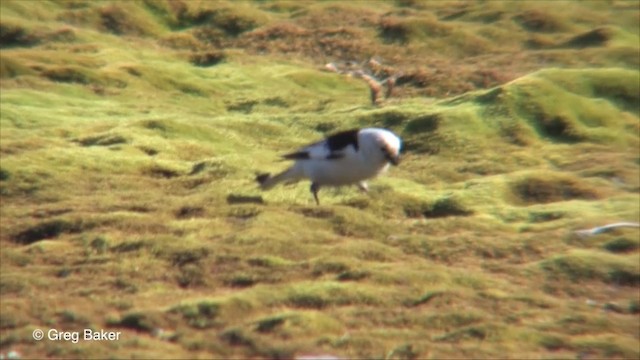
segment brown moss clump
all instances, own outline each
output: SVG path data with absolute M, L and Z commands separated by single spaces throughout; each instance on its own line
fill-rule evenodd
M 39 37 L 34 34 L 23 27 L 18 25 L 2 22 L 0 25 L 0 47 L 5 48 L 5 47 L 22 46 L 32 46 L 40 42 Z
M 42 29 L 31 29 L 15 24 L 4 22 L 0 22 L 0 48 L 17 47 L 29 47 L 39 45 L 48 42 L 70 42 L 76 39 L 75 31 L 72 28 L 65 26 L 53 31 Z
M 580 129 L 578 123 L 572 118 L 562 114 L 552 115 L 540 113 L 535 116 L 535 120 L 539 127 L 543 135 L 560 142 L 577 142 L 585 140 L 587 138 Z
M 213 50 L 211 51 L 198 52 L 192 53 L 189 57 L 189 62 L 196 66 L 203 67 L 207 67 L 215 65 L 219 63 L 225 59 L 225 54 L 221 51 Z
M 450 35 L 453 31 L 453 26 L 439 21 L 434 17 L 425 16 L 418 18 L 408 17 L 410 18 L 390 17 L 383 17 L 379 23 L 379 36 L 387 43 L 396 43 L 405 44 L 411 41 L 418 40 L 427 36 L 432 37 L 440 37 Z
M 560 46 L 562 47 L 577 48 L 605 46 L 609 40 L 613 37 L 614 34 L 611 28 L 604 27 L 600 27 L 595 29 L 579 34 L 573 37 Z
M 311 31 L 304 27 L 288 22 L 283 22 L 258 29 L 242 35 L 232 45 L 249 49 L 258 53 L 281 53 L 285 54 L 298 53 L 312 58 L 317 62 L 324 62 L 330 59 L 359 59 L 363 54 L 372 53 L 365 48 L 368 44 L 362 31 L 352 27 L 326 27 Z
M 409 121 L 405 127 L 405 131 L 413 133 L 432 132 L 437 130 L 441 123 L 443 119 L 443 114 L 437 113 L 420 116 Z
M 151 177 L 169 179 L 177 177 L 181 175 L 179 171 L 158 165 L 154 165 L 144 171 L 145 174 Z
M 55 66 L 44 70 L 41 74 L 45 77 L 53 81 L 73 83 L 88 84 L 94 81 L 94 77 L 89 72 L 83 69 L 78 67 L 66 66 Z
M 175 217 L 179 219 L 187 219 L 203 217 L 207 214 L 204 208 L 196 206 L 183 206 L 175 212 Z
M 24 75 L 29 75 L 34 73 L 34 71 L 18 59 L 12 58 L 14 57 L 2 56 L 0 54 L 0 79 L 8 78 L 12 78 Z
M 576 178 L 552 174 L 538 174 L 524 177 L 515 181 L 511 185 L 511 190 L 518 200 L 526 204 L 547 203 L 571 200 L 574 199 L 582 199 L 591 200 L 600 198 L 601 194 L 595 189 L 588 186 Z
M 474 212 L 468 209 L 460 203 L 457 199 L 449 197 L 444 197 L 437 200 L 428 206 L 421 214 L 426 218 L 437 218 L 455 216 L 470 216 Z
M 166 36 L 159 40 L 160 45 L 168 47 L 173 49 L 180 50 L 188 50 L 195 51 L 204 49 L 204 44 L 199 40 L 191 33 L 173 33 Z
M 513 17 L 513 18 L 520 26 L 529 31 L 536 32 L 555 32 L 563 29 L 563 22 L 551 13 L 535 9 L 537 10 L 531 10 L 525 11 Z
M 93 227 L 93 224 L 80 221 L 72 221 L 61 219 L 57 219 L 53 220 L 49 220 L 36 224 L 25 229 L 14 235 L 14 240 L 18 243 L 26 245 L 45 239 L 55 238 L 64 233 L 77 233 L 90 228 Z
M 117 35 L 144 35 L 146 32 L 130 14 L 130 13 L 121 7 L 115 4 L 113 5 L 109 5 L 99 9 L 100 23 L 102 29 Z

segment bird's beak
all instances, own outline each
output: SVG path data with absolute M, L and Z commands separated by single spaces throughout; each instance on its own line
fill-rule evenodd
M 400 159 L 399 155 L 395 156 L 392 155 L 388 153 L 386 155 L 387 160 L 393 165 L 395 166 L 399 165 L 400 161 Z

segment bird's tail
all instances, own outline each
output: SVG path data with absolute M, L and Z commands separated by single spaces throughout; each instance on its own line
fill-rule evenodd
M 285 182 L 290 183 L 299 180 L 296 174 L 295 168 L 290 168 L 276 175 L 271 175 L 270 173 L 266 173 L 258 174 L 255 179 L 259 184 L 262 190 L 268 190 L 272 188 L 281 182 Z

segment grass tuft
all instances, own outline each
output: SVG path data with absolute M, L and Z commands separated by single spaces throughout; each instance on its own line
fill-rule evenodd
M 79 143 L 83 146 L 108 146 L 128 143 L 130 141 L 125 137 L 118 134 L 112 134 L 108 133 L 106 134 L 102 134 L 84 137 L 78 140 L 78 144 Z
M 41 240 L 46 239 L 55 238 L 64 233 L 77 233 L 88 229 L 92 226 L 89 222 L 76 221 L 72 221 L 61 219 L 54 220 L 49 220 L 36 224 L 21 231 L 14 235 L 14 240 L 18 243 L 24 245 L 28 245 Z
M 281 316 L 276 316 L 263 319 L 258 322 L 255 328 L 256 331 L 263 333 L 267 333 L 271 332 L 278 327 L 283 325 L 288 317 L 280 315 Z
M 551 12 L 540 9 L 533 9 L 531 10 L 527 10 L 513 17 L 516 22 L 526 30 L 534 32 L 557 32 L 565 29 L 565 25 L 564 21 Z
M 196 66 L 203 67 L 208 67 L 219 64 L 220 62 L 224 61 L 225 57 L 225 53 L 218 51 L 206 51 L 204 52 L 196 52 L 189 55 L 189 62 Z
M 627 253 L 632 252 L 640 248 L 640 239 L 630 239 L 626 237 L 617 237 L 605 243 L 602 247 L 606 250 L 613 253 Z
M 202 301 L 197 303 L 180 305 L 169 310 L 169 313 L 174 314 L 179 314 L 186 322 L 189 326 L 198 329 L 206 329 L 222 325 L 218 318 L 220 314 L 220 304 L 212 301 Z
M 600 198 L 601 196 L 598 190 L 587 185 L 577 178 L 555 174 L 536 174 L 534 175 L 528 175 L 516 180 L 511 183 L 511 189 L 513 193 L 518 201 L 526 204 L 547 203 L 577 199 L 594 200 Z
M 590 47 L 605 46 L 612 38 L 614 34 L 612 29 L 604 27 L 600 27 L 581 34 L 576 35 L 561 45 L 561 46 L 565 47 L 574 48 L 583 48 Z
M 122 318 L 118 320 L 113 320 L 108 323 L 109 326 L 116 327 L 121 327 L 143 332 L 151 333 L 155 329 L 160 327 L 163 322 L 161 313 L 141 312 L 132 312 L 122 316 Z

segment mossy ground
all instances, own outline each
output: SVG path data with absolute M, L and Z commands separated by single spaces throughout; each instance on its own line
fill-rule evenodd
M 364 358 L 638 358 L 640 265 L 638 230 L 630 228 L 582 239 L 572 231 L 640 217 L 638 2 L 470 2 L 337 2 L 41 1 L 5 1 L 1 2 L 0 231 L 0 352 L 17 351 L 25 357 L 90 358 L 201 358 L 220 357 L 287 358 L 311 353 Z M 305 183 L 260 193 L 253 180 L 257 171 L 277 171 L 286 166 L 277 156 L 333 131 L 358 126 L 390 127 L 406 141 L 403 164 L 372 183 L 369 196 L 349 188 L 321 191 L 323 204 L 316 207 Z M 396 95 L 379 107 L 368 106 L 368 89 L 359 80 L 321 71 L 323 63 L 336 60 L 363 60 L 375 55 L 402 72 Z M 121 341 L 68 343 L 32 339 L 35 328 L 75 331 L 86 328 L 122 331 Z

